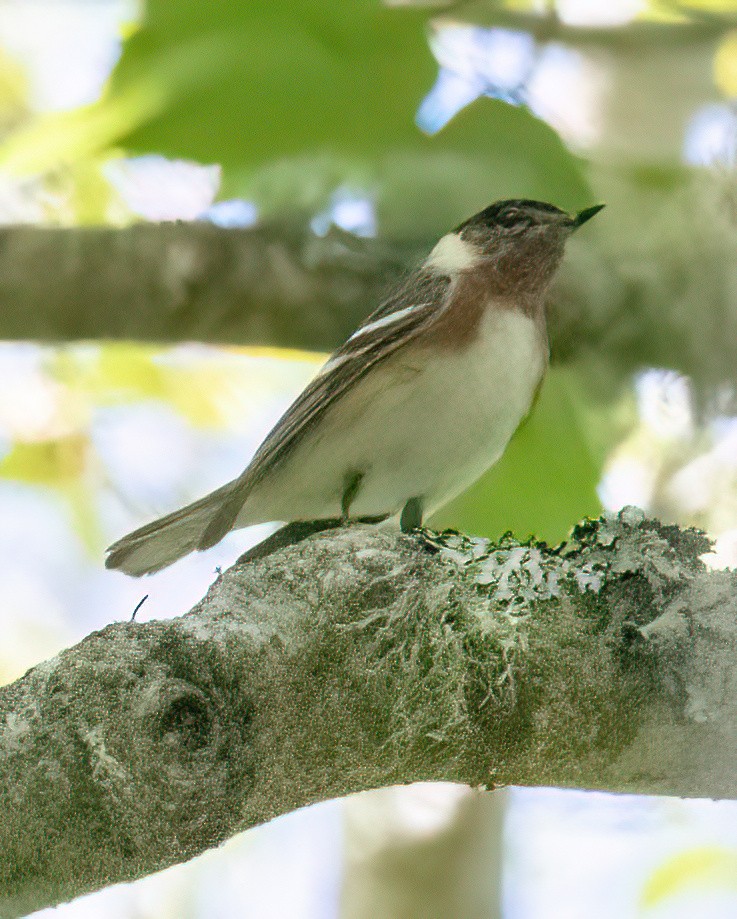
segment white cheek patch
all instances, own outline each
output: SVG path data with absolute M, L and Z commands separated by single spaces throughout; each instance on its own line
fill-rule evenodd
M 435 246 L 426 260 L 425 267 L 443 274 L 453 274 L 470 268 L 480 259 L 480 254 L 476 246 L 469 242 L 464 240 L 456 233 L 449 233 L 442 237 Z

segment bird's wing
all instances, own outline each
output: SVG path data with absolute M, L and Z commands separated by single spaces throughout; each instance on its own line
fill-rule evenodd
M 282 461 L 319 422 L 326 412 L 364 376 L 433 322 L 447 303 L 450 289 L 450 278 L 424 272 L 410 278 L 405 285 L 383 303 L 330 358 L 321 371 L 290 406 L 264 440 L 229 496 L 204 532 L 199 548 L 204 549 L 216 544 L 231 528 L 249 493 L 267 471 Z

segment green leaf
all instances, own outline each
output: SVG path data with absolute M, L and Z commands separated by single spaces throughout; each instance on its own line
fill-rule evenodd
M 555 544 L 568 535 L 572 521 L 601 514 L 601 505 L 596 490 L 603 463 L 603 455 L 593 448 L 587 436 L 586 406 L 581 394 L 585 391 L 585 377 L 575 369 L 554 367 L 549 371 L 538 401 L 531 414 L 511 442 L 501 460 L 470 489 L 438 513 L 432 520 L 432 527 L 451 527 L 483 536 L 497 538 L 509 529 L 521 537 L 529 534 Z
M 425 37 L 429 10 L 384 7 L 378 0 L 347 0 L 339 5 L 320 0 L 290 0 L 282 3 L 181 0 L 150 0 L 143 26 L 130 37 L 103 99 L 73 112 L 47 116 L 14 134 L 0 148 L 0 167 L 17 172 L 44 172 L 122 147 L 129 153 L 151 152 L 224 166 L 224 194 L 246 187 L 266 165 L 280 162 L 331 161 L 336 187 L 343 182 L 375 176 L 379 207 L 390 231 L 402 236 L 441 230 L 497 197 L 517 195 L 550 199 L 564 207 L 578 207 L 590 201 L 579 163 L 564 147 L 556 133 L 525 110 L 485 99 L 477 101 L 432 138 L 421 133 L 414 120 L 419 104 L 432 85 L 438 70 Z
M 0 477 L 13 479 L 31 484 L 55 485 L 62 481 L 68 482 L 83 474 L 87 458 L 89 444 L 85 434 L 74 433 L 57 439 L 31 442 L 16 442 L 10 451 L 0 462 Z
M 668 899 L 696 891 L 703 892 L 719 890 L 737 891 L 737 850 L 718 846 L 702 846 L 680 852 L 668 859 L 654 870 L 647 880 L 640 897 L 640 907 L 643 912 L 658 908 Z

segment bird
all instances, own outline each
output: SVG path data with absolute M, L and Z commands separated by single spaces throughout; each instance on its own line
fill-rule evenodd
M 420 528 L 424 518 L 464 490 L 497 462 L 518 426 L 531 410 L 549 362 L 546 297 L 569 236 L 604 207 L 601 203 L 571 214 L 550 203 L 525 199 L 507 199 L 494 202 L 441 237 L 421 264 L 411 271 L 335 352 L 274 425 L 241 475 L 202 498 L 128 534 L 109 547 L 105 566 L 136 576 L 156 572 L 193 551 L 209 549 L 231 530 L 266 522 L 396 520 L 404 533 Z

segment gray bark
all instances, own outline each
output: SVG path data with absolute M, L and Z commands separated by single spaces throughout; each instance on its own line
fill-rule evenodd
M 0 230 L 0 338 L 41 340 L 126 339 L 157 342 L 198 341 L 332 350 L 372 311 L 398 276 L 432 247 L 432 238 L 402 245 L 386 240 L 361 240 L 337 230 L 320 239 L 301 226 L 280 223 L 247 230 L 222 230 L 204 223 L 140 225 L 123 230 L 100 228 L 53 230 L 23 227 Z M 587 380 L 608 400 L 616 389 L 616 381 L 644 366 L 667 367 L 690 374 L 697 389 L 711 397 L 725 380 L 734 380 L 734 355 L 737 348 L 737 302 L 733 252 L 737 243 L 737 206 L 731 184 L 714 177 L 695 179 L 676 193 L 636 193 L 634 187 L 608 174 L 596 182 L 611 208 L 571 241 L 549 302 L 553 360 L 586 362 L 591 369 Z
M 700 559 L 709 542 L 696 531 L 663 526 L 630 508 L 618 516 L 585 525 L 561 548 L 427 534 L 424 540 L 357 525 L 327 532 L 260 558 L 238 561 L 188 614 L 176 620 L 114 623 L 0 690 L 0 917 L 12 917 L 181 862 L 240 831 L 307 804 L 371 788 L 423 780 L 451 780 L 472 785 L 537 784 L 689 796 L 736 797 L 737 716 L 737 574 L 709 571 Z
M 224 230 L 205 223 L 172 223 L 156 225 L 139 225 L 123 230 L 104 228 L 47 229 L 20 227 L 0 229 L 0 338 L 63 341 L 94 339 L 127 339 L 160 342 L 194 341 L 289 346 L 331 351 L 376 306 L 387 283 L 401 271 L 403 257 L 398 250 L 373 241 L 363 242 L 337 230 L 324 239 L 281 224 L 278 228 L 267 225 L 251 230 Z

